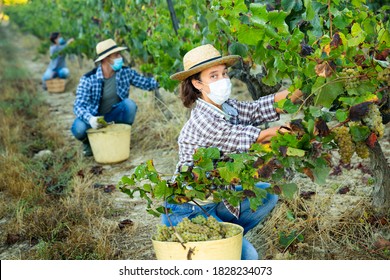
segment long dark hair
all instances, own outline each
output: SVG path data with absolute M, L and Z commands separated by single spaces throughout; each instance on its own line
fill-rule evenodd
M 180 83 L 180 97 L 182 102 L 185 107 L 190 108 L 200 96 L 201 92 L 193 86 L 192 81 L 193 79 L 198 80 L 200 80 L 200 73 L 197 73 L 187 78 Z

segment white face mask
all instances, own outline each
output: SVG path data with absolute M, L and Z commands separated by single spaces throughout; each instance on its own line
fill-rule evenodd
M 208 85 L 210 89 L 210 93 L 208 94 L 208 98 L 216 104 L 218 105 L 222 105 L 225 101 L 227 101 L 230 96 L 231 92 L 231 87 L 232 87 L 230 79 L 226 78 L 225 79 L 221 79 Z

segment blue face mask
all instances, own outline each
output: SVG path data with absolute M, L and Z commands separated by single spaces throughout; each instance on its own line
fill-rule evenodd
M 64 45 L 66 42 L 64 38 L 62 37 L 60 37 L 58 42 L 59 42 L 60 45 Z
M 112 64 L 110 64 L 111 68 L 115 71 L 117 71 L 121 69 L 123 65 L 123 58 L 121 57 L 119 58 L 117 58 L 113 60 L 115 62 Z

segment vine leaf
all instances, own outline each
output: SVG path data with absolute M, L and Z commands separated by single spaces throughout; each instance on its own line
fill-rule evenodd
M 319 77 L 316 82 L 313 86 L 313 90 L 318 90 L 318 92 L 315 101 L 315 105 L 318 106 L 323 106 L 327 108 L 330 108 L 333 102 L 338 96 L 344 92 L 344 88 L 342 83 L 340 82 L 336 82 L 333 80 L 328 81 L 325 85 L 325 80 L 318 80 L 321 79 L 325 79 L 321 77 Z
M 369 136 L 366 141 L 366 143 L 370 148 L 374 148 L 375 144 L 377 141 L 377 136 L 373 131 Z
M 320 63 L 315 66 L 315 70 L 316 74 L 320 77 L 324 77 L 325 78 L 330 77 L 333 73 L 334 70 L 333 69 L 327 61 Z
M 288 199 L 292 199 L 294 195 L 297 191 L 298 188 L 296 184 L 294 183 L 286 183 L 288 184 L 283 184 L 281 187 L 282 194 Z
M 349 119 L 352 121 L 357 121 L 361 120 L 364 116 L 366 116 L 369 110 L 369 105 L 372 103 L 370 102 L 364 102 L 350 107 L 349 114 Z
M 321 118 L 318 118 L 315 123 L 315 127 L 318 132 L 318 135 L 322 137 L 324 137 L 330 134 L 330 131 L 328 126 L 326 122 Z
M 340 33 L 335 33 L 330 44 L 330 45 L 332 48 L 336 48 L 341 45 L 343 44 L 342 40 L 339 34 Z

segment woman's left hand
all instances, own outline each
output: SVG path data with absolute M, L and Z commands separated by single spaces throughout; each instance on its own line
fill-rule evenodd
M 300 89 L 298 89 L 294 91 L 291 96 L 290 99 L 294 104 L 299 103 L 301 103 L 302 99 L 303 93 Z

